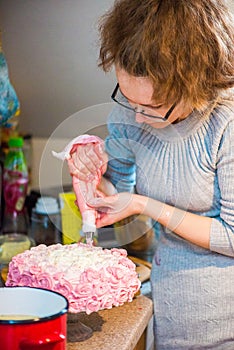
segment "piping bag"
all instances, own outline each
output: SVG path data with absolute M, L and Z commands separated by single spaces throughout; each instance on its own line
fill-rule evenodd
M 87 198 L 91 199 L 97 196 L 97 187 L 101 179 L 101 169 L 99 169 L 95 175 L 94 180 L 88 181 L 90 180 L 85 181 L 79 180 L 76 176 L 72 175 L 72 183 L 76 198 L 76 203 L 80 210 L 82 218 L 82 230 L 85 235 L 87 244 L 92 245 L 93 236 L 96 231 L 96 220 L 97 214 L 96 210 L 89 207 L 86 202 Z M 102 144 L 103 140 L 96 136 L 92 135 L 85 134 L 77 137 L 70 141 L 63 151 L 58 153 L 53 151 L 52 150 L 52 154 L 57 158 L 63 160 L 67 160 L 71 159 L 71 155 L 76 152 L 77 148 L 89 143 L 96 144 Z

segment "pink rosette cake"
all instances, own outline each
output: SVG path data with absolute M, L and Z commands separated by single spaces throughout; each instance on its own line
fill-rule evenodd
M 44 245 L 40 245 L 15 256 L 10 263 L 6 286 L 26 286 L 44 288 L 59 292 L 65 296 L 69 302 L 69 311 L 75 313 L 84 311 L 88 314 L 103 309 L 109 309 L 113 307 L 122 305 L 126 302 L 131 302 L 134 296 L 140 288 L 140 281 L 136 272 L 136 266 L 127 256 L 126 250 L 114 248 L 112 249 L 104 249 L 100 247 L 96 247 L 81 243 L 76 244 L 66 245 L 59 244 L 48 246 Z

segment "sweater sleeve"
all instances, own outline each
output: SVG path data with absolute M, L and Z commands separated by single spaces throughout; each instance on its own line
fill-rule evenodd
M 227 125 L 222 136 L 218 151 L 217 164 L 217 173 L 218 183 L 221 195 L 220 204 L 221 204 L 220 213 L 220 217 L 212 219 L 210 235 L 210 249 L 218 253 L 229 256 L 234 257 L 234 119 L 227 124 Z
M 127 127 L 125 123 L 121 122 L 122 118 L 124 118 L 123 111 L 117 105 L 117 108 L 114 108 L 110 115 L 108 119 L 108 128 L 109 134 L 105 141 L 105 148 L 109 158 L 107 171 L 104 176 L 109 179 L 115 186 L 118 192 L 134 192 L 136 174 L 135 173 L 135 157 L 132 151 L 130 146 L 129 141 L 127 134 Z

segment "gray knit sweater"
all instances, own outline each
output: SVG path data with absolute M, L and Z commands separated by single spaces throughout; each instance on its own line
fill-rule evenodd
M 134 113 L 119 106 L 114 108 L 108 119 L 109 135 L 106 141 L 106 148 L 110 159 L 107 175 L 120 191 L 133 191 L 199 215 L 213 217 L 210 235 L 210 251 L 192 244 L 155 222 L 155 228 L 158 240 L 158 245 L 153 264 L 151 278 L 155 323 L 154 327 L 157 350 L 165 349 L 170 350 L 207 349 L 234 350 L 234 106 L 233 102 L 224 99 L 212 105 L 202 113 L 195 111 L 185 120 L 162 129 L 154 129 L 148 125 L 135 123 Z

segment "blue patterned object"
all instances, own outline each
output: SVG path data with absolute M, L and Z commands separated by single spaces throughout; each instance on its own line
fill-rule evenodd
M 3 52 L 0 52 L 0 126 L 7 126 L 6 123 L 10 118 L 16 114 L 17 110 L 19 110 L 19 101 L 15 91 L 9 80 L 8 69 L 7 63 L 5 58 Z

